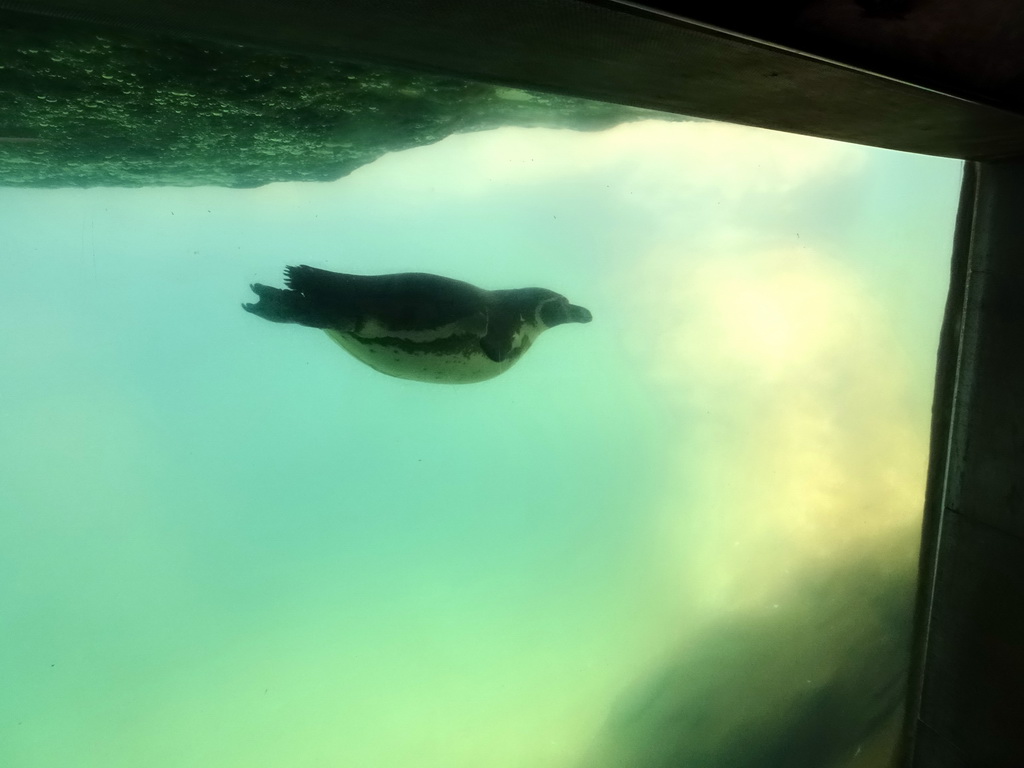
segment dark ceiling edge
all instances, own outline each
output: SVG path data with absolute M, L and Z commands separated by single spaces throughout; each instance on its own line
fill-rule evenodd
M 924 92 L 928 92 L 968 104 L 993 108 L 1013 112 L 1005 106 L 977 95 L 969 95 L 950 87 L 943 87 L 932 80 L 915 79 L 906 73 L 900 75 L 886 72 L 863 61 L 844 61 L 838 57 L 831 57 L 811 49 L 802 49 L 791 44 L 741 31 L 734 30 L 695 18 L 684 16 L 662 8 L 633 0 L 585 0 L 593 4 L 619 8 L 653 19 L 661 19 L 671 23 L 676 23 L 701 30 L 709 34 L 744 42 L 780 52 L 801 57 L 823 65 L 836 67 Z
M 506 3 L 484 3 L 462 0 L 349 0 L 333 5 L 314 0 L 250 0 L 240 14 L 236 0 L 0 0 L 0 9 L 252 45 L 314 55 L 411 68 L 508 85 L 911 152 L 969 159 L 991 159 L 1024 154 L 1024 116 L 906 83 L 762 41 L 668 15 L 628 0 L 518 0 Z
M 708 12 L 707 6 L 696 0 L 588 0 L 595 3 L 628 7 L 648 16 L 673 19 L 785 51 L 793 52 L 826 63 L 830 63 L 920 89 L 931 91 L 968 102 L 1017 113 L 1022 111 L 1020 103 L 1007 101 L 999 95 L 960 78 L 951 79 L 948 74 L 924 62 L 895 56 L 879 44 L 873 48 L 854 29 L 844 30 L 835 26 L 813 26 L 796 11 L 782 21 L 765 23 L 765 10 L 749 18 L 733 9 L 731 16 L 736 28 L 732 29 L 717 20 L 701 15 Z M 868 2 L 859 0 L 862 18 L 885 18 L 884 14 L 873 14 L 863 8 Z M 828 0 L 818 0 L 817 6 L 825 5 Z M 689 15 L 678 8 L 685 8 L 695 15 Z M 851 7 L 855 0 L 846 0 Z

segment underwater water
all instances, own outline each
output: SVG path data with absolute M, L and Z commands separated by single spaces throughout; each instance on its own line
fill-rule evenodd
M 0 763 L 11 768 L 626 768 L 887 765 L 899 727 L 924 484 L 932 382 L 961 168 L 959 163 L 715 123 L 646 120 L 596 132 L 508 128 L 463 135 L 382 158 L 333 183 L 278 183 L 254 188 L 0 189 Z M 544 286 L 591 310 L 593 323 L 552 328 L 510 371 L 483 383 L 447 387 L 385 377 L 358 362 L 317 329 L 268 323 L 241 310 L 254 282 L 281 286 L 283 267 L 297 263 L 362 274 L 426 270 L 489 288 Z

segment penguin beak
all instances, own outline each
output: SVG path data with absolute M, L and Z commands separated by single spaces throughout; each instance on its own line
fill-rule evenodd
M 588 323 L 592 321 L 592 313 L 586 308 L 579 306 L 570 304 L 567 308 L 569 322 Z

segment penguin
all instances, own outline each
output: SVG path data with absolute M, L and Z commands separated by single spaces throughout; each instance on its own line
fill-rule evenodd
M 490 379 L 512 368 L 544 330 L 567 323 L 590 323 L 591 312 L 568 301 L 564 296 L 542 287 L 487 291 L 465 282 L 428 273 L 407 273 L 370 276 L 344 274 L 303 265 L 285 267 L 285 290 L 256 283 L 250 286 L 258 302 L 241 304 L 246 311 L 273 322 L 292 323 L 320 329 L 354 357 L 379 372 L 394 377 L 417 381 L 454 384 L 473 383 Z

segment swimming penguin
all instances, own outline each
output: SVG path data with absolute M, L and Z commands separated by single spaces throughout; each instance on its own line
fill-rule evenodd
M 348 275 L 302 265 L 285 268 L 285 290 L 254 283 L 251 287 L 259 302 L 241 305 L 247 311 L 274 322 L 293 323 L 321 329 L 356 358 L 383 374 L 410 380 L 445 383 L 472 383 L 492 378 L 509 369 L 546 329 L 569 322 L 588 323 L 593 317 L 586 308 L 570 304 L 566 298 L 548 289 L 533 288 L 487 291 L 457 280 L 426 273 L 409 273 L 373 276 Z

